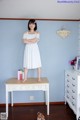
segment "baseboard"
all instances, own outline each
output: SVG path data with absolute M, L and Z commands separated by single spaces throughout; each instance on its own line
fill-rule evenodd
M 59 101 L 61 102 L 50 102 L 50 105 L 62 105 L 66 103 L 63 101 Z
M 20 106 L 30 106 L 39 105 L 37 106 L 41 105 L 45 105 L 45 102 L 35 102 L 33 103 L 14 103 L 14 105 L 15 107 Z M 53 105 L 63 105 L 64 103 L 64 101 L 60 101 L 62 102 L 51 102 L 48 104 Z M 6 106 L 5 102 L 4 104 L 0 104 L 0 107 L 5 107 Z M 10 106 L 11 106 L 11 103 L 7 104 Z

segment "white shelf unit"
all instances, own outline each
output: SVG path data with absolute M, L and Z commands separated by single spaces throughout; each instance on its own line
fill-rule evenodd
M 65 103 L 66 105 L 66 101 L 70 107 L 76 115 L 76 120 L 78 120 L 80 116 L 80 72 L 78 71 L 72 70 L 69 70 L 65 71 Z

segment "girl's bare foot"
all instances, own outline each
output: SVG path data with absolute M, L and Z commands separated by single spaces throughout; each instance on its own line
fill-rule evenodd
M 38 82 L 41 82 L 41 78 L 38 78 Z
M 24 68 L 24 78 L 23 82 L 27 81 L 27 77 L 28 69 L 26 68 Z
M 37 69 L 38 77 L 38 82 L 41 82 L 41 78 L 40 77 L 41 73 L 41 69 L 39 68 Z
M 27 81 L 27 79 L 24 79 L 23 82 Z

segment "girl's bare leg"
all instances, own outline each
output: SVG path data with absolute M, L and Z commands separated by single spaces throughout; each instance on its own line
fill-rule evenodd
M 40 76 L 41 78 L 41 68 L 39 68 L 37 69 L 38 75 L 38 81 L 41 81 Z
M 27 79 L 28 69 L 26 68 L 24 68 L 24 81 L 28 80 Z

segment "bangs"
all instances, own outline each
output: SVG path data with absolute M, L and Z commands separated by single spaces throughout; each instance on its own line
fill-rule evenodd
M 35 20 L 34 19 L 30 19 L 32 20 L 29 20 L 29 24 L 35 24 Z

